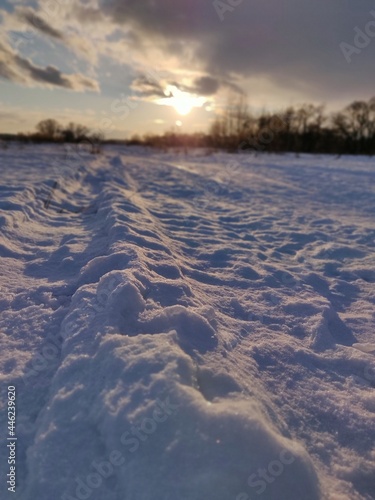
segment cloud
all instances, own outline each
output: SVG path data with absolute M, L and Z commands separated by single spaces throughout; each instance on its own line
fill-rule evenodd
M 25 85 L 30 85 L 35 84 L 48 87 L 58 87 L 70 90 L 81 91 L 88 90 L 95 91 L 99 90 L 97 82 L 80 74 L 65 74 L 55 67 L 51 66 L 41 67 L 34 64 L 28 59 L 22 57 L 3 42 L 0 41 L 0 77 L 11 81 Z
M 62 41 L 64 37 L 62 33 L 54 28 L 44 19 L 33 10 L 33 9 L 25 7 L 16 7 L 15 12 L 16 16 L 22 21 L 23 21 L 33 28 L 39 31 L 44 34 Z
M 38 4 L 33 7 L 25 6 L 16 6 L 11 12 L 1 11 L 0 22 L 2 32 L 8 36 L 8 39 L 15 41 L 18 49 L 23 50 L 27 49 L 25 42 L 28 46 L 37 43 L 53 42 L 53 48 L 57 51 L 64 47 L 93 68 L 98 63 L 98 56 L 101 52 L 93 43 L 90 30 L 77 19 L 72 17 L 72 10 L 73 6 L 68 2 L 44 0 L 39 0 Z M 105 37 L 105 33 L 96 33 L 101 30 L 97 24 L 95 36 L 97 40 L 100 40 L 100 36 Z M 39 45 L 38 50 L 43 51 Z M 55 27 L 58 23 L 59 28 Z
M 203 75 L 204 76 L 197 77 L 192 80 L 190 84 L 186 84 L 177 82 L 178 81 L 171 82 L 171 85 L 173 85 L 185 92 L 188 92 L 192 94 L 204 96 L 214 96 L 223 87 L 230 87 L 233 85 L 229 82 L 226 82 L 209 76 Z M 234 86 L 236 91 L 239 90 Z
M 105 22 L 105 17 L 101 11 L 94 7 L 82 4 L 78 2 L 73 5 L 70 13 L 70 17 L 79 21 L 83 23 L 89 23 L 96 24 Z
M 164 97 L 166 96 L 164 91 L 165 87 L 162 82 L 159 81 L 153 77 L 147 75 L 141 74 L 133 80 L 131 85 L 131 89 L 141 96 L 144 97 L 150 97 L 155 98 L 160 97 Z
M 136 93 L 137 97 L 143 100 L 160 104 L 173 105 L 179 102 L 181 105 L 181 100 L 188 102 L 194 107 L 201 107 L 204 103 L 209 102 L 205 97 L 211 97 L 215 95 L 221 87 L 222 83 L 216 79 L 208 76 L 197 77 L 193 80 L 191 85 L 187 85 L 167 78 L 161 78 L 160 74 L 150 72 L 147 74 L 141 74 L 134 79 L 131 85 L 131 89 Z
M 246 81 L 251 79 L 268 80 L 275 88 L 304 94 L 306 98 L 323 99 L 335 98 L 339 94 L 371 93 L 375 72 L 372 62 L 375 49 L 375 40 L 356 57 L 355 65 L 348 65 L 340 48 L 340 42 L 353 43 L 356 26 L 363 27 L 372 19 L 370 12 L 373 7 L 373 0 L 365 0 L 355 3 L 342 0 L 314 0 L 270 0 L 263 2 L 256 0 L 245 0 L 233 8 L 233 2 L 222 0 L 228 7 L 220 18 L 214 1 L 190 0 L 143 0 L 98 0 L 97 16 L 101 16 L 117 26 L 122 26 L 132 30 L 139 39 L 146 40 L 152 51 L 159 47 L 161 56 L 175 57 L 181 61 L 178 70 L 188 67 L 204 75 L 209 75 L 216 81 L 222 80 L 246 86 Z M 209 85 L 214 85 L 213 81 L 203 80 L 202 92 L 210 92 Z
M 373 92 L 375 39 L 353 56 L 353 62 L 348 64 L 339 45 L 343 42 L 354 44 L 355 27 L 364 28 L 372 19 L 373 0 L 362 0 L 356 3 L 346 0 L 283 0 L 267 0 L 219 1 L 209 0 L 93 0 L 62 1 L 34 0 L 31 7 L 16 6 L 14 12 L 3 15 L 8 21 L 5 31 L 21 25 L 33 26 L 41 34 L 64 46 L 88 65 L 91 77 L 99 73 L 103 63 L 116 65 L 129 75 L 131 66 L 134 72 L 143 73 L 132 81 L 131 89 L 146 100 L 161 97 L 168 83 L 183 91 L 210 98 L 221 96 L 229 89 L 239 92 L 243 89 L 253 100 L 261 99 L 263 106 L 269 106 L 303 100 L 324 101 L 370 97 Z M 41 68 L 24 58 L 24 63 L 19 60 L 6 67 L 0 62 L 2 76 L 14 80 L 22 78 L 32 81 L 67 88 L 89 88 L 96 83 L 89 77 L 85 83 L 81 74 L 67 75 L 53 67 Z M 148 69 L 169 73 L 168 77 L 151 80 L 142 76 Z M 219 16 L 218 5 L 227 5 Z
M 216 79 L 209 76 L 203 76 L 195 79 L 193 89 L 192 87 L 192 92 L 198 94 L 205 96 L 209 96 L 217 93 L 220 87 L 220 81 Z

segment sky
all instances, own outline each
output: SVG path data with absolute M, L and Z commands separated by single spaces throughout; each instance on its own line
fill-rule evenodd
M 0 133 L 32 132 L 37 122 L 46 118 L 53 118 L 65 125 L 72 121 L 86 125 L 94 132 L 102 132 L 108 138 L 126 138 L 134 134 L 161 133 L 172 129 L 186 132 L 205 131 L 231 98 L 243 95 L 254 112 L 266 109 L 276 111 L 285 107 L 308 102 L 327 105 L 328 109 L 339 109 L 354 100 L 370 99 L 375 93 L 375 4 L 372 0 L 225 0 L 10 0 L 0 0 Z

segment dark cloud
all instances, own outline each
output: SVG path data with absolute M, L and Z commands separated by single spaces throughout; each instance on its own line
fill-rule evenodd
M 132 82 L 131 87 L 133 91 L 134 91 L 143 97 L 166 97 L 163 84 L 154 78 L 147 75 L 141 74 Z
M 62 33 L 54 28 L 31 8 L 19 7 L 16 10 L 16 14 L 18 18 L 37 30 L 44 34 L 57 39 L 62 40 L 64 37 Z
M 190 92 L 200 95 L 205 96 L 210 96 L 215 95 L 218 91 L 221 85 L 220 81 L 216 79 L 209 76 L 201 76 L 203 77 L 196 78 L 191 88 Z
M 98 86 L 96 82 L 82 75 L 78 74 L 66 75 L 56 68 L 52 66 L 42 67 L 34 65 L 30 60 L 22 57 L 11 49 L 10 47 L 0 42 L 0 77 L 14 82 L 29 85 L 27 84 L 37 83 L 41 85 L 48 86 L 59 87 L 75 91 L 89 90 L 98 91 Z
M 164 38 L 177 39 L 181 38 L 186 39 L 193 39 L 196 35 L 200 35 L 208 29 L 211 31 L 213 24 L 219 22 L 211 0 L 180 0 L 177 2 L 174 0 L 145 0 L 141 1 L 137 0 L 99 0 L 99 9 L 103 14 L 110 18 L 116 23 L 124 24 L 131 23 L 143 31 L 147 31 L 150 34 L 160 35 Z
M 143 97 L 161 98 L 168 97 L 173 97 L 167 93 L 166 90 L 167 85 L 176 87 L 182 91 L 203 96 L 212 96 L 217 93 L 221 85 L 220 81 L 214 78 L 207 76 L 198 77 L 194 81 L 192 85 L 183 85 L 176 81 L 167 80 L 165 81 L 160 81 L 160 79 L 153 75 L 141 74 L 132 82 L 131 89 Z
M 181 67 L 186 66 L 187 62 L 184 58 L 184 51 L 188 45 L 193 52 L 194 64 L 217 80 L 234 81 L 232 77 L 245 78 L 261 77 L 284 88 L 302 91 L 309 97 L 325 99 L 351 93 L 371 93 L 375 71 L 373 60 L 375 49 L 375 37 L 354 57 L 352 64 L 348 64 L 340 47 L 341 42 L 354 43 L 355 27 L 364 28 L 368 22 L 375 20 L 370 11 L 375 8 L 372 0 L 363 0 L 359 2 L 347 2 L 343 0 L 283 0 L 270 0 L 263 2 L 256 0 L 245 0 L 234 8 L 231 1 L 224 0 L 220 3 L 212 0 L 143 0 L 99 0 L 99 12 L 117 25 L 128 25 L 141 37 L 164 48 L 170 52 L 181 56 Z M 219 5 L 227 4 L 226 9 L 220 11 Z M 208 81 L 203 83 L 203 92 Z

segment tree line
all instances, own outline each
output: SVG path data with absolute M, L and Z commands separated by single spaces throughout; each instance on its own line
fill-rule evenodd
M 247 151 L 262 152 L 328 153 L 337 155 L 348 154 L 375 155 L 375 96 L 367 101 L 354 101 L 340 111 L 327 113 L 323 105 L 305 104 L 297 106 L 290 106 L 275 114 L 267 111 L 256 114 L 251 112 L 244 98 L 239 98 L 229 101 L 223 111 L 217 115 L 206 133 L 200 132 L 191 134 L 169 131 L 161 135 L 146 134 L 142 137 L 134 136 L 128 140 L 118 141 L 108 140 L 104 142 L 149 146 L 164 149 L 175 147 L 184 149 L 196 147 L 215 149 L 222 149 L 232 152 Z M 100 133 L 91 133 L 88 127 L 73 123 L 63 126 L 53 119 L 46 119 L 37 124 L 35 133 L 18 135 L 18 139 L 39 142 L 87 143 L 96 153 L 105 137 Z
M 134 143 L 144 144 L 159 147 L 207 147 L 227 150 L 233 152 L 243 151 L 268 152 L 325 153 L 341 155 L 346 154 L 360 154 L 371 155 L 375 154 L 375 97 L 367 101 L 355 101 L 348 105 L 342 111 L 326 113 L 324 105 L 304 104 L 297 106 L 290 106 L 277 113 L 273 113 L 266 111 L 257 114 L 251 113 L 245 100 L 241 98 L 227 105 L 221 114 L 212 123 L 208 133 L 180 134 L 173 132 L 168 132 L 162 136 L 147 135 L 141 139 L 133 138 Z
M 304 104 L 299 106 L 290 106 L 278 113 L 263 112 L 256 117 L 249 112 L 247 105 L 241 100 L 231 107 L 227 107 L 222 117 L 215 120 L 210 129 L 210 135 L 215 145 L 220 145 L 229 149 L 284 152 L 352 154 L 362 154 L 373 155 L 375 151 L 375 97 L 367 101 L 354 101 L 342 110 L 337 112 L 326 113 L 323 105 Z
M 65 126 L 61 125 L 56 119 L 45 119 L 36 124 L 36 132 L 28 134 L 18 134 L 17 138 L 22 141 L 43 142 L 68 143 L 86 143 L 94 152 L 101 147 L 100 146 L 104 139 L 103 133 L 92 133 L 89 128 L 83 125 L 71 122 Z

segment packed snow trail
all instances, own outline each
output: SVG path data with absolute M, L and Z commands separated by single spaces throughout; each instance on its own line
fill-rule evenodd
M 375 491 L 374 412 L 374 304 L 375 170 L 367 159 L 318 157 L 213 155 L 186 157 L 174 154 L 154 154 L 135 149 L 110 148 L 99 156 L 67 157 L 61 147 L 29 147 L 2 152 L 0 271 L 2 276 L 0 330 L 2 388 L 12 384 L 17 387 L 17 493 L 9 498 L 32 500 L 91 498 L 97 500 L 247 500 L 260 497 L 270 500 L 341 498 L 370 499 Z M 1 485 L 6 485 L 6 469 L 2 468 Z M 4 397 L 1 422 L 6 423 Z

